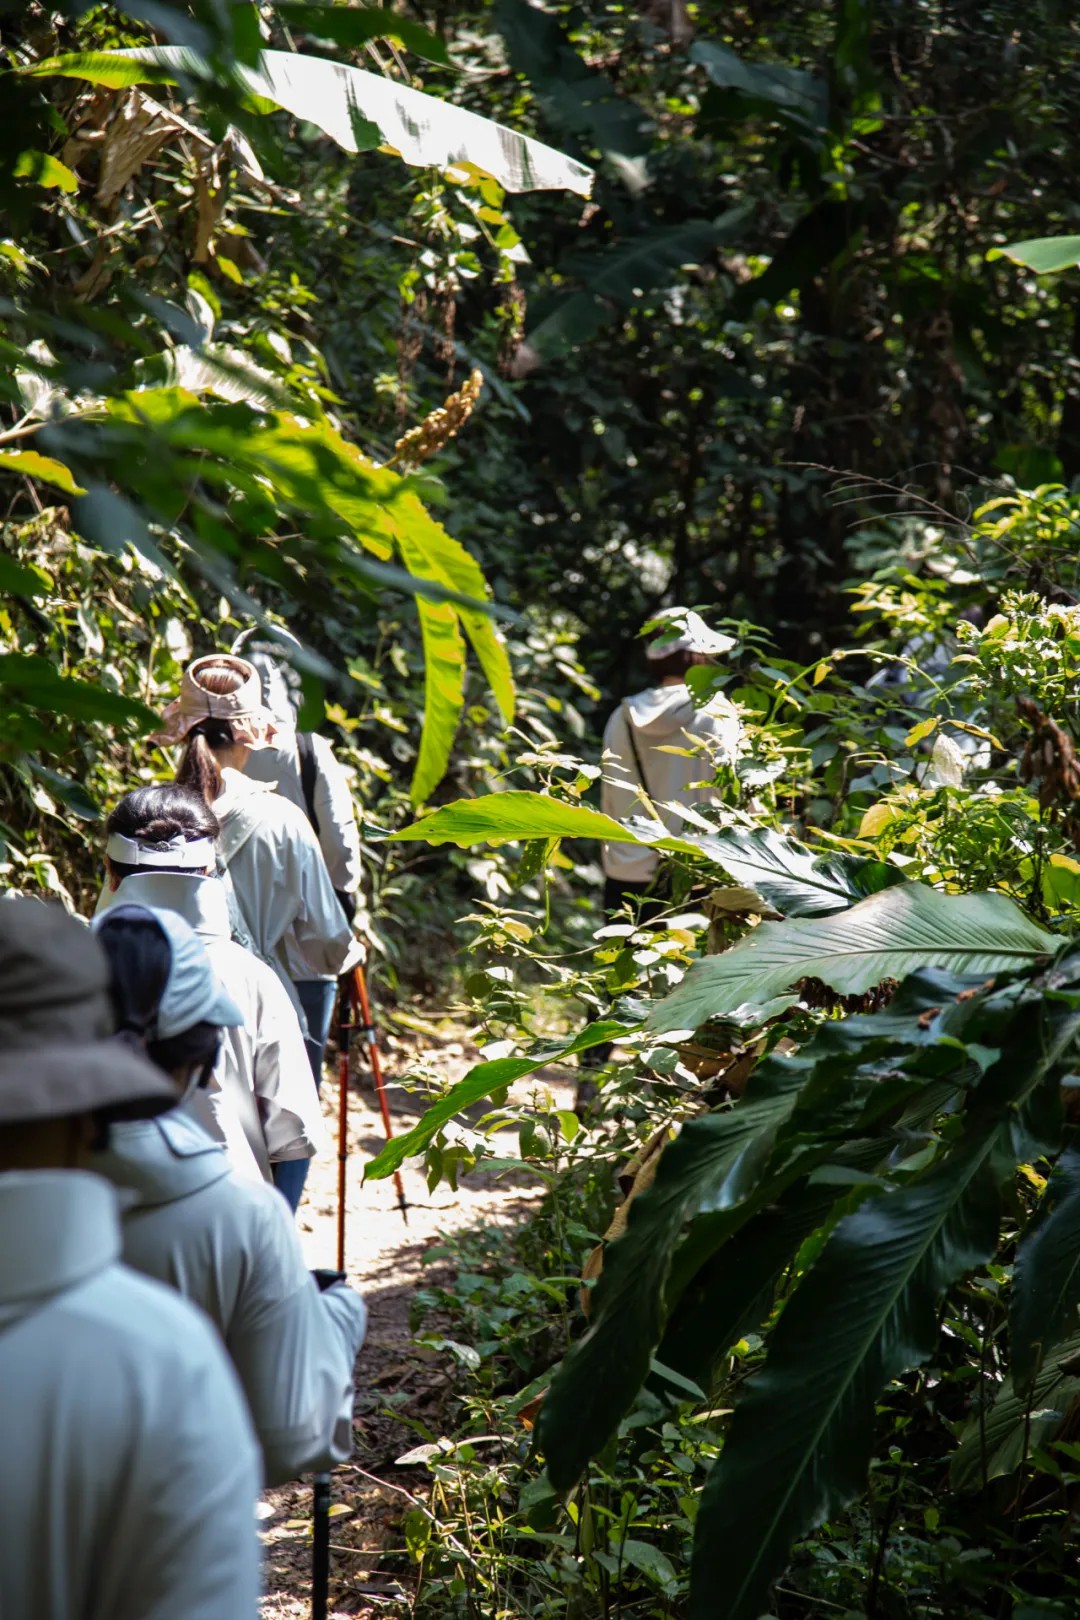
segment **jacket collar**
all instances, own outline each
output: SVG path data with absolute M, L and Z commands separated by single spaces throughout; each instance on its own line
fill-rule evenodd
M 121 904 L 139 904 L 153 911 L 171 911 L 181 916 L 204 943 L 232 937 L 226 887 L 219 878 L 188 874 L 140 872 L 123 878 L 115 892 L 106 886 L 98 900 L 95 915 L 99 916 Z
M 0 1230 L 5 1234 L 0 1250 L 0 1326 L 22 1317 L 53 1296 L 102 1271 L 119 1259 L 121 1244 L 117 1199 L 113 1188 L 100 1177 L 81 1171 L 40 1171 L 0 1173 Z
M 87 1162 L 125 1194 L 125 1208 L 149 1207 L 170 1203 L 221 1180 L 231 1173 L 230 1163 L 221 1145 L 210 1137 L 183 1106 L 156 1120 L 116 1123 L 110 1128 L 108 1149 L 92 1155 Z

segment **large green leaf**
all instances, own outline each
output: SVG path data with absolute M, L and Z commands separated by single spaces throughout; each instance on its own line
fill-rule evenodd
M 1057 1091 L 1080 1025 L 1080 998 L 1073 991 L 1049 1000 L 1014 995 L 997 1057 L 982 1079 L 963 1119 L 964 1135 L 923 1174 L 867 1201 L 839 1223 L 787 1305 L 770 1340 L 768 1359 L 740 1402 L 721 1458 L 707 1481 L 696 1523 L 689 1620 L 754 1620 L 765 1606 L 769 1584 L 782 1572 L 792 1542 L 841 1508 L 862 1488 L 873 1441 L 875 1404 L 884 1384 L 928 1357 L 937 1339 L 939 1299 L 950 1284 L 993 1254 L 997 1239 L 1000 1181 L 1020 1154 L 1050 1151 L 1061 1130 Z
M 664 1288 L 675 1242 L 686 1221 L 706 1210 L 720 1211 L 737 1203 L 751 1192 L 769 1159 L 775 1134 L 794 1108 L 806 1072 L 799 1064 L 778 1064 L 756 1074 L 754 1089 L 731 1110 L 689 1121 L 660 1160 L 654 1185 L 632 1203 L 625 1233 L 610 1245 L 593 1299 L 590 1329 L 560 1366 L 541 1412 L 539 1433 L 551 1480 L 559 1488 L 569 1487 L 613 1433 L 647 1373 L 664 1325 Z
M 789 917 L 824 915 L 849 908 L 852 903 L 904 880 L 900 869 L 883 862 L 836 853 L 818 854 L 804 845 L 768 827 L 756 828 L 730 827 L 702 841 L 702 850 L 724 867 L 735 882 L 757 892 L 774 909 Z
M 22 702 L 32 709 L 61 718 L 129 725 L 140 731 L 149 731 L 160 723 L 160 717 L 142 702 L 96 684 L 65 676 L 45 657 L 12 653 L 0 655 L 0 700 Z
M 742 236 L 750 217 L 750 209 L 742 207 L 729 210 L 714 220 L 696 220 L 653 229 L 595 253 L 573 255 L 559 264 L 559 274 L 583 280 L 584 289 L 559 302 L 551 313 L 527 334 L 527 344 L 542 359 L 549 359 L 587 340 L 621 309 L 639 302 L 645 294 L 670 285 L 684 267 L 703 264 L 719 245 Z
M 522 1057 L 496 1059 L 476 1065 L 442 1098 L 427 1110 L 410 1132 L 390 1140 L 379 1155 L 366 1165 L 364 1179 L 382 1179 L 392 1174 L 406 1158 L 423 1152 L 441 1127 L 457 1114 L 500 1089 L 548 1064 L 608 1042 L 625 1033 L 628 1026 L 608 1019 L 590 1024 L 571 1042 L 547 1047 Z
M 448 763 L 464 700 L 465 647 L 457 616 L 450 605 L 417 600 L 424 658 L 424 712 L 420 743 L 409 794 L 414 803 L 422 803 L 440 782 Z
M 563 188 L 584 196 L 590 195 L 593 173 L 587 166 L 547 146 L 474 113 L 377 74 L 316 56 L 271 50 L 262 52 L 258 69 L 236 67 L 241 82 L 252 96 L 286 110 L 303 122 L 317 126 L 349 153 L 376 146 L 417 167 L 467 168 L 492 177 L 509 192 Z M 180 46 L 153 46 L 124 51 L 72 54 L 35 64 L 29 71 L 38 75 L 59 74 L 113 87 L 187 74 L 196 80 L 207 78 L 211 70 L 197 53 Z
M 950 1478 L 953 1488 L 961 1493 L 982 1490 L 986 1481 L 1012 1473 L 1019 1468 L 1034 1449 L 1043 1446 L 1061 1425 L 1072 1402 L 1080 1395 L 1080 1334 L 1076 1334 L 1053 1349 L 1033 1383 L 1018 1393 L 1011 1376 L 1004 1380 L 988 1412 L 971 1418 L 951 1463 Z
M 752 103 L 763 103 L 778 115 L 815 129 L 824 126 L 828 115 L 828 95 L 825 80 L 802 70 L 770 63 L 749 63 L 724 46 L 713 40 L 699 39 L 690 46 L 690 59 L 703 67 L 709 78 L 721 89 L 732 92 Z
M 1027 1385 L 1050 1347 L 1076 1327 L 1076 1312 L 1080 1299 L 1080 1150 L 1067 1148 L 1055 1167 L 1035 1224 L 1019 1246 L 1015 1264 L 1010 1315 L 1011 1374 L 1019 1386 Z
M 1062 940 L 1039 927 L 1005 896 L 989 894 L 948 895 L 920 884 L 905 883 L 873 895 L 843 912 L 829 917 L 759 925 L 730 950 L 694 964 L 683 983 L 655 1009 L 648 1022 L 651 1030 L 695 1029 L 714 1016 L 745 1024 L 762 1023 L 796 1001 L 799 981 L 813 976 L 844 995 L 862 995 L 888 978 L 899 980 L 922 967 L 939 967 L 952 972 L 990 975 L 1023 966 L 1057 950 Z
M 436 35 L 394 11 L 376 7 L 368 8 L 336 4 L 308 4 L 306 0 L 278 0 L 274 7 L 276 18 L 296 31 L 342 46 L 356 47 L 374 39 L 391 38 L 422 58 L 446 67 L 451 65 L 445 42 Z
M 1040 274 L 1052 273 L 1080 265 L 1080 235 L 1031 239 L 989 249 L 986 256 L 989 261 L 1005 257 Z
M 628 827 L 587 806 L 571 804 L 542 793 L 513 791 L 457 800 L 438 809 L 394 835 L 401 840 L 452 843 L 464 848 L 486 843 L 569 837 L 576 837 L 649 844 L 661 848 L 695 854 L 695 846 L 687 840 L 669 838 L 661 824 L 655 823 L 656 839 L 638 836 Z M 646 823 L 638 822 L 634 824 L 644 833 Z
M 784 1570 L 791 1541 L 839 1509 L 861 1489 L 871 1449 L 874 1403 L 884 1383 L 927 1357 L 937 1339 L 937 1303 L 945 1287 L 994 1253 L 999 1211 L 997 1184 L 989 1165 L 997 1134 L 992 1130 L 904 1189 L 873 1198 L 839 1224 L 819 1259 L 786 1308 L 771 1341 L 767 1363 L 739 1403 L 725 1447 L 706 1484 L 697 1521 L 690 1607 L 691 1620 L 755 1620 L 766 1606 L 769 1584 Z

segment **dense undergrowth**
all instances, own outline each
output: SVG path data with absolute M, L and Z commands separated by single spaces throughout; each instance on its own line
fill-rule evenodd
M 1024 1617 L 1070 1613 L 1078 1592 L 1071 1547 L 1080 1454 L 1074 1435 L 1080 1291 L 1074 1239 L 1080 1193 L 1072 1124 L 1080 1001 L 1075 931 L 1080 900 L 1075 765 L 1080 623 L 1062 543 L 1075 529 L 1074 498 L 1051 488 L 985 510 L 959 545 L 911 531 L 911 562 L 884 566 L 853 597 L 861 637 L 807 668 L 785 663 L 744 626 L 738 653 L 701 682 L 738 702 L 746 734 L 742 759 L 717 777 L 718 811 L 674 834 L 643 816 L 614 835 L 659 842 L 672 864 L 670 904 L 651 924 L 584 915 L 568 859 L 589 853 L 573 836 L 604 830 L 584 800 L 591 774 L 565 754 L 549 758 L 546 792 L 462 800 L 420 819 L 414 836 L 472 846 L 498 838 L 516 893 L 473 912 L 475 971 L 467 983 L 489 1043 L 479 1064 L 373 1170 L 422 1151 L 432 1180 L 526 1167 L 546 1188 L 541 1212 L 516 1234 L 476 1231 L 449 1248 L 457 1280 L 416 1300 L 458 1362 L 459 1408 L 448 1433 L 422 1435 L 410 1459 L 430 1472 L 432 1497 L 407 1525 L 424 1614 L 535 1616 Z M 555 1108 L 539 1079 L 529 1105 L 506 1103 L 507 1082 L 572 1055 L 598 1091 L 576 1114 Z M 489 1132 L 517 1125 L 521 1159 L 491 1160 Z M 590 1046 L 615 1038 L 611 1059 L 590 1068 Z

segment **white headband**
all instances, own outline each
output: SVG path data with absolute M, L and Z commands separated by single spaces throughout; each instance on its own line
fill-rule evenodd
M 209 837 L 188 841 L 179 833 L 168 841 L 145 844 L 118 833 L 112 833 L 106 842 L 106 853 L 113 860 L 122 864 L 140 867 L 160 867 L 167 866 L 184 870 L 204 871 L 215 864 L 215 841 Z

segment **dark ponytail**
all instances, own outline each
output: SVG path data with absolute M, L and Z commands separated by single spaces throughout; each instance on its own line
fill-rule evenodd
M 168 939 L 160 925 L 150 917 L 106 916 L 98 930 L 98 936 L 109 960 L 111 971 L 110 991 L 116 1023 L 116 1033 L 132 1045 L 147 1049 L 154 1036 L 159 1006 L 168 984 L 172 958 Z
M 220 795 L 224 785 L 221 768 L 216 757 L 217 753 L 234 747 L 235 739 L 231 724 L 225 720 L 209 718 L 201 722 L 188 733 L 183 757 L 175 779 L 176 783 L 199 794 L 207 805 L 211 806 Z
M 155 1036 L 159 1008 L 168 985 L 172 962 L 169 940 L 158 923 L 150 916 L 106 916 L 97 931 L 111 967 L 110 991 L 114 1008 L 117 1036 L 144 1051 L 154 1064 L 170 1075 L 187 1065 L 203 1071 L 200 1083 L 205 1084 L 217 1057 L 221 1036 L 219 1026 L 203 1021 L 161 1040 Z

